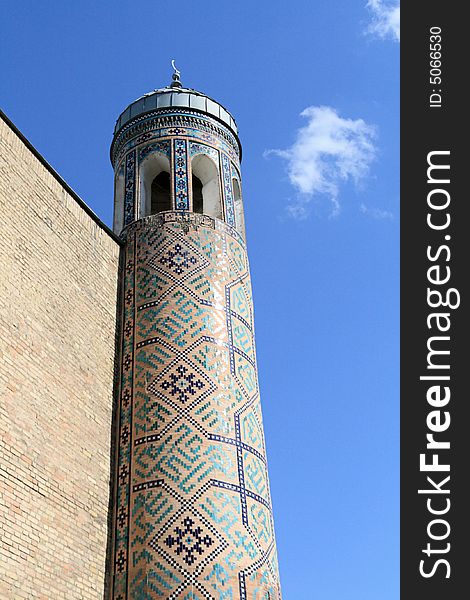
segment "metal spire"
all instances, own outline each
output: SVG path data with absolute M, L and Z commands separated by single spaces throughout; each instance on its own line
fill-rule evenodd
M 172 81 L 170 85 L 171 88 L 181 88 L 182 86 L 180 79 L 180 72 L 175 65 L 175 61 L 174 58 L 171 62 L 172 67 L 174 71 L 172 75 Z

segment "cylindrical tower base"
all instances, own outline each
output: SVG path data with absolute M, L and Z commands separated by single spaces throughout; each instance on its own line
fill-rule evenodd
M 251 288 L 245 244 L 240 234 L 220 220 L 203 215 L 164 212 L 140 220 L 125 228 L 125 253 L 122 298 L 121 365 L 117 423 L 118 447 L 114 535 L 114 578 L 111 597 L 115 599 L 236 599 L 279 600 L 280 592 L 254 345 Z

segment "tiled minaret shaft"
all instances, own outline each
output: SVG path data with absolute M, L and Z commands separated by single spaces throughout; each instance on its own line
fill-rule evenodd
M 187 599 L 281 599 L 254 345 L 251 287 L 244 235 L 240 171 L 240 147 L 235 121 L 222 106 L 197 91 L 182 88 L 176 73 L 171 86 L 151 93 L 131 104 L 118 120 L 110 155 L 116 172 L 115 231 L 125 239 L 122 282 L 115 504 L 109 598 L 114 600 Z

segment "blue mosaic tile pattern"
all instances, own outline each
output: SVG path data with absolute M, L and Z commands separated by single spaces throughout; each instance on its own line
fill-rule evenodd
M 222 168 L 223 184 L 225 208 L 225 219 L 228 224 L 234 227 L 235 225 L 234 203 L 231 176 L 231 167 L 229 158 L 223 153 L 221 155 Z
M 134 391 L 134 333 L 135 311 L 135 236 L 128 239 L 126 250 L 126 259 L 123 265 L 124 273 L 124 296 L 121 303 L 122 320 L 121 325 L 122 335 L 120 351 L 121 358 L 120 371 L 120 379 L 117 422 L 118 426 L 117 487 L 115 506 L 114 552 L 114 598 L 126 597 L 127 589 L 128 565 L 129 522 L 131 493 L 130 488 L 130 470 L 132 462 L 131 455 L 132 450 L 131 445 L 132 418 Z
M 123 155 L 133 148 L 151 140 L 176 136 L 191 138 L 195 140 L 200 140 L 204 143 L 225 152 L 235 164 L 239 165 L 239 149 L 234 137 L 225 127 L 218 124 L 214 127 L 214 121 L 208 117 L 204 118 L 200 115 L 184 115 L 170 111 L 168 115 L 163 114 L 144 116 L 135 121 L 136 127 L 130 124 L 127 133 L 122 132 L 116 141 L 116 146 L 113 151 L 113 162 L 116 166 L 121 160 Z M 186 120 L 184 125 L 168 125 L 169 122 L 179 123 L 182 119 Z M 209 130 L 203 126 L 205 122 L 210 125 Z M 147 130 L 142 134 L 142 128 Z
M 149 155 L 156 152 L 164 155 L 170 157 L 170 140 L 162 140 L 145 146 L 139 150 L 139 164 L 143 160 Z
M 192 158 L 197 155 L 202 154 L 206 155 L 212 159 L 218 166 L 219 158 L 219 152 L 213 147 L 209 146 L 205 144 L 190 142 L 189 149 L 190 147 L 190 157 Z
M 126 158 L 125 183 L 124 212 L 124 227 L 135 220 L 135 201 L 136 157 L 136 152 L 133 150 L 127 154 Z
M 175 201 L 175 205 L 178 210 L 184 210 L 189 211 L 188 173 L 187 141 L 176 138 L 173 142 L 174 162 L 174 179 Z
M 253 314 L 247 257 L 243 241 L 230 226 L 208 216 L 170 212 L 142 219 L 127 228 L 126 236 L 121 345 L 121 383 L 119 414 L 119 441 L 115 523 L 113 600 L 190 599 L 281 600 L 253 335 Z

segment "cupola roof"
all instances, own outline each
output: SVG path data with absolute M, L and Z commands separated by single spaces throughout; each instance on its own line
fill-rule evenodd
M 205 94 L 194 89 L 183 87 L 180 80 L 180 73 L 176 68 L 173 61 L 172 63 L 174 70 L 171 84 L 167 87 L 156 89 L 143 95 L 130 104 L 121 114 L 117 119 L 114 131 L 115 136 L 120 129 L 135 118 L 148 112 L 153 112 L 162 110 L 166 111 L 172 107 L 180 109 L 185 108 L 204 113 L 215 118 L 230 128 L 234 134 L 238 137 L 238 129 L 234 118 L 221 104 Z

